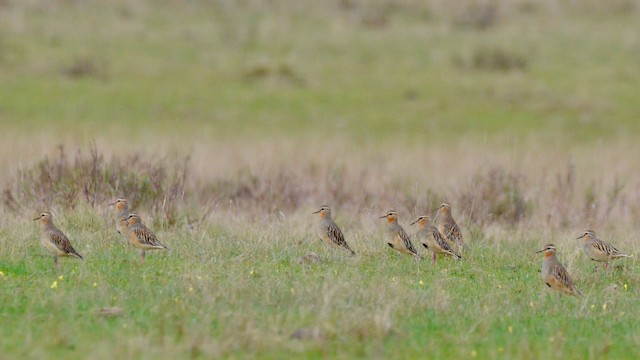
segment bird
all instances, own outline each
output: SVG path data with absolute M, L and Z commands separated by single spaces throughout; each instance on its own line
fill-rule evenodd
M 326 243 L 333 247 L 337 247 L 347 251 L 352 255 L 356 254 L 349 246 L 346 241 L 342 232 L 338 226 L 333 220 L 331 214 L 331 208 L 325 204 L 318 210 L 312 213 L 315 214 L 320 214 L 320 221 L 317 229 L 319 238 L 325 243 Z
M 435 265 L 436 261 L 436 255 L 444 254 L 452 257 L 456 259 L 461 259 L 461 256 L 456 253 L 438 230 L 437 228 L 430 223 L 430 217 L 427 215 L 421 215 L 417 220 L 409 225 L 418 224 L 419 229 L 416 235 L 418 239 L 422 242 L 423 246 L 432 252 L 432 265 Z
M 570 276 L 564 267 L 559 262 L 556 257 L 556 247 L 552 244 L 546 244 L 542 250 L 535 252 L 538 253 L 544 253 L 541 275 L 543 280 L 548 287 L 562 293 L 578 297 L 583 295 L 575 286 Z
M 630 257 L 632 256 L 620 252 L 617 248 L 597 238 L 596 233 L 592 230 L 585 230 L 583 234 L 576 239 L 583 239 L 583 249 L 585 253 L 591 260 L 599 262 L 604 262 L 604 267 L 607 268 L 610 260 L 625 257 Z
M 148 250 L 162 249 L 169 250 L 166 246 L 159 242 L 155 234 L 147 227 L 142 222 L 140 216 L 136 213 L 132 213 L 127 216 L 128 235 L 128 239 L 131 245 L 141 250 L 141 261 L 144 265 L 145 257 L 145 251 Z
M 53 224 L 52 214 L 49 212 L 42 212 L 40 216 L 32 220 L 39 220 L 42 228 L 41 243 L 54 257 L 54 269 L 57 270 L 58 264 L 58 257 L 63 256 L 74 257 L 82 260 L 83 258 L 73 247 L 66 235 Z
M 415 259 L 422 259 L 412 244 L 409 236 L 398 222 L 398 216 L 396 210 L 390 210 L 385 214 L 379 218 L 387 218 L 387 244 L 394 250 L 402 254 L 406 254 L 414 256 Z
M 112 203 L 108 206 L 114 206 L 117 213 L 116 224 L 116 229 L 118 233 L 126 237 L 127 235 L 127 223 L 126 219 L 130 213 L 127 200 L 122 198 L 118 198 Z
M 456 222 L 453 218 L 451 214 L 451 204 L 446 202 L 441 204 L 441 206 L 436 209 L 438 212 L 438 229 L 445 239 L 449 242 L 452 247 L 457 246 L 460 252 L 464 246 L 463 237 L 460 229 Z

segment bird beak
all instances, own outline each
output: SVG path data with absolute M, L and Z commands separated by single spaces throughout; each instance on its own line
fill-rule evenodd
M 380 218 L 380 219 L 388 217 L 386 216 L 388 215 L 384 215 L 378 218 Z
M 112 206 L 116 204 L 116 202 L 108 204 L 108 206 Z
M 535 253 L 540 253 L 545 251 L 545 249 L 541 249 L 543 250 L 536 251 Z
M 38 220 L 41 218 L 39 217 L 34 219 L 32 220 L 34 221 Z
M 418 219 L 413 222 L 409 224 L 412 225 L 418 222 L 420 219 Z
M 576 239 L 580 239 L 584 237 L 586 235 L 584 234 L 580 236 Z
M 319 210 L 318 210 L 312 213 L 312 214 L 316 214 L 320 212 L 322 209 L 321 209 Z

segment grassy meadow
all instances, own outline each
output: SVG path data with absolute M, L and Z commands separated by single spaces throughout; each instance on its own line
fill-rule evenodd
M 639 357 L 640 269 L 637 257 L 621 260 L 604 272 L 582 254 L 578 237 L 587 227 L 628 254 L 639 254 L 640 178 L 638 171 L 640 124 L 640 2 L 634 0 L 553 2 L 516 1 L 359 0 L 335 1 L 26 1 L 0 0 L 0 359 L 91 358 L 363 358 L 594 359 Z M 450 202 L 468 245 L 462 261 L 439 259 L 436 265 L 394 255 L 384 242 L 384 221 L 377 218 L 395 208 L 406 231 L 415 233 L 409 223 L 445 201 Z M 138 253 L 115 232 L 113 211 L 106 204 L 125 196 L 171 252 L 149 252 L 143 266 Z M 549 292 L 540 279 L 541 256 L 533 253 L 549 242 L 557 244 L 559 256 L 585 297 L 573 298 Z M 32 219 L 47 209 L 85 260 L 62 259 L 57 273 L 39 240 L 40 230 Z M 329 249 L 316 239 L 317 208 L 328 203 L 356 256 Z M 320 256 L 320 263 L 305 263 L 301 257 L 312 252 Z M 118 315 L 102 314 L 103 308 L 118 308 Z

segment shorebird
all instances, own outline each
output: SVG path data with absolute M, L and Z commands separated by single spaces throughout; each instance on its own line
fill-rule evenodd
M 451 212 L 451 204 L 445 202 L 439 207 L 435 210 L 438 210 L 438 229 L 445 239 L 449 242 L 451 246 L 458 246 L 460 252 L 464 246 L 463 237 L 459 227 L 456 222 L 453 218 Z
M 548 287 L 566 294 L 574 296 L 583 296 L 576 288 L 570 276 L 564 267 L 559 262 L 556 257 L 556 247 L 552 244 L 548 244 L 541 250 L 535 253 L 544 253 L 541 275 L 543 280 Z
M 321 240 L 333 247 L 337 247 L 347 251 L 352 255 L 356 254 L 348 245 L 341 230 L 333 220 L 331 214 L 331 210 L 329 206 L 324 205 L 312 214 L 320 213 L 320 220 L 318 228 L 318 235 Z
M 116 224 L 116 229 L 118 233 L 124 236 L 128 236 L 127 231 L 127 218 L 130 213 L 127 200 L 122 198 L 119 198 L 114 202 L 108 205 L 110 206 L 114 206 L 117 213 Z
M 604 262 L 604 267 L 607 268 L 610 260 L 625 257 L 630 257 L 632 256 L 621 253 L 617 248 L 597 238 L 596 233 L 591 230 L 585 230 L 584 234 L 576 239 L 583 239 L 583 249 L 585 253 L 591 260 L 599 262 Z
M 84 258 L 74 249 L 69 240 L 53 223 L 52 214 L 48 212 L 42 212 L 40 216 L 34 219 L 34 221 L 39 220 L 42 228 L 41 243 L 54 257 L 54 269 L 57 270 L 58 262 L 58 257 L 61 256 L 75 257 L 80 259 Z
M 426 249 L 427 248 L 432 254 L 432 265 L 435 265 L 436 261 L 436 255 L 445 255 L 450 256 L 456 259 L 461 259 L 461 256 L 455 253 L 446 240 L 442 236 L 438 229 L 430 223 L 430 217 L 427 215 L 423 215 L 409 225 L 418 224 L 419 229 L 416 235 Z
M 128 232 L 128 237 L 130 244 L 141 250 L 141 261 L 144 265 L 145 257 L 145 251 L 148 250 L 163 249 L 168 250 L 168 248 L 159 242 L 155 234 L 141 222 L 140 216 L 136 213 L 132 213 L 127 216 Z
M 387 214 L 380 217 L 381 218 L 386 218 L 387 222 L 387 244 L 394 250 L 400 253 L 414 256 L 417 259 L 422 259 L 415 249 L 410 240 L 410 238 L 403 228 L 399 225 L 397 212 L 394 210 L 387 211 Z

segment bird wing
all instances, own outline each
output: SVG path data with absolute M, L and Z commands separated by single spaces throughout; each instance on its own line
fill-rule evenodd
M 451 254 L 452 256 L 460 258 L 460 256 L 454 252 L 454 251 L 449 244 L 435 226 L 431 226 L 431 234 L 434 238 L 434 242 L 444 251 Z
M 557 264 L 550 269 L 551 280 L 554 284 L 557 289 L 562 291 L 568 294 L 577 296 L 582 294 L 576 289 L 570 276 L 564 267 L 560 264 Z
M 338 226 L 334 223 L 330 223 L 326 230 L 326 234 L 331 241 L 337 245 L 347 250 L 352 253 L 355 253 L 350 248 L 347 243 L 342 232 Z
M 456 243 L 462 244 L 463 240 L 462 234 L 458 226 L 455 222 L 451 222 L 444 224 L 444 226 L 445 234 L 444 232 L 445 237 Z
M 399 229 L 398 227 L 398 235 L 402 240 L 405 247 L 412 253 L 416 255 L 418 255 L 410 240 L 410 238 L 408 234 L 400 227 Z
M 167 248 L 157 240 L 157 238 L 153 232 L 145 226 L 135 226 L 132 230 L 136 237 L 141 244 L 156 247 L 163 248 Z
M 74 249 L 69 240 L 62 232 L 58 231 L 50 231 L 50 237 L 51 241 L 55 246 L 66 254 L 76 256 L 82 259 L 82 256 Z
M 598 239 L 594 240 L 591 245 L 594 249 L 594 250 L 602 253 L 610 257 L 616 256 L 620 254 L 619 250 L 613 246 Z

